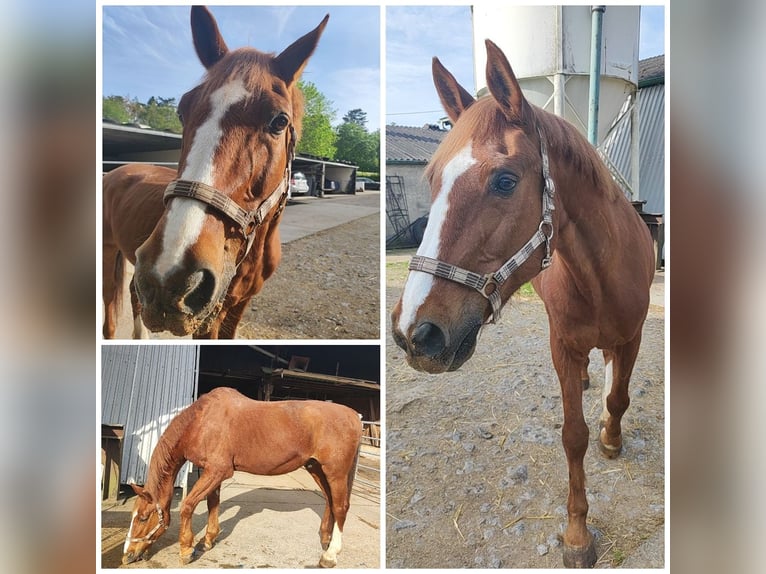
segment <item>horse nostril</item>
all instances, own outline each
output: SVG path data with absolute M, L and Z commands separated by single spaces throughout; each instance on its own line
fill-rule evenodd
M 417 326 L 412 335 L 411 340 L 414 349 L 417 351 L 430 357 L 435 357 L 444 351 L 446 344 L 446 338 L 444 333 L 439 327 L 432 323 L 428 322 L 424 322 Z
M 216 283 L 215 275 L 207 269 L 201 269 L 191 274 L 186 283 L 187 288 L 185 294 L 179 302 L 179 308 L 192 314 L 196 314 L 203 310 L 211 301 L 215 292 Z
M 404 337 L 397 329 L 392 329 L 392 336 L 394 341 L 397 346 L 406 351 L 407 349 L 406 339 Z

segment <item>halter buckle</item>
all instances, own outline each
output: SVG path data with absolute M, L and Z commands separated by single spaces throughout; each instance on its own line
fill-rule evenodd
M 493 274 L 485 275 L 485 281 L 483 285 L 478 290 L 486 299 L 490 299 L 493 294 L 497 291 L 499 287 L 499 283 Z

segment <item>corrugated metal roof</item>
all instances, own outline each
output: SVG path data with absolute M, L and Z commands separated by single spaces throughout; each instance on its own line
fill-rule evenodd
M 664 65 L 665 55 L 661 55 L 639 61 L 639 88 L 657 83 L 664 83 L 664 75 L 665 77 Z
M 198 359 L 198 347 L 186 345 L 111 345 L 102 347 L 102 423 L 123 425 L 125 430 L 120 483 L 132 482 L 145 485 L 149 461 L 159 438 L 175 415 L 193 402 L 196 394 Z M 188 467 L 184 466 L 176 479 L 175 486 L 185 486 Z
M 416 163 L 427 163 L 441 142 L 448 132 L 435 126 L 421 127 L 415 127 L 392 125 L 386 125 L 386 162 Z

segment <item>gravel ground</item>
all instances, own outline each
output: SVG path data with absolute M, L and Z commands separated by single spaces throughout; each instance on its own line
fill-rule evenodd
M 457 372 L 435 375 L 418 373 L 407 366 L 403 354 L 386 335 L 387 380 L 387 565 L 391 568 L 447 567 L 562 568 L 560 537 L 566 521 L 567 468 L 560 437 L 562 410 L 559 385 L 549 355 L 547 318 L 542 302 L 534 296 L 516 297 L 506 309 L 501 322 L 482 331 L 475 356 Z M 591 444 L 585 459 L 590 526 L 597 536 L 598 567 L 662 567 L 664 558 L 664 308 L 652 305 L 644 330 L 644 339 L 631 382 L 631 406 L 623 420 L 624 454 L 612 461 L 601 456 L 596 445 L 604 370 L 600 352 L 591 354 L 591 387 L 584 395 L 586 419 L 590 426 Z M 387 309 L 391 309 L 399 295 L 406 272 L 405 265 L 387 265 Z
M 264 339 L 378 339 L 380 327 L 380 255 L 379 226 L 380 216 L 376 214 L 364 217 L 283 245 L 282 260 L 276 272 L 265 284 L 261 292 L 253 298 L 237 332 L 237 338 Z

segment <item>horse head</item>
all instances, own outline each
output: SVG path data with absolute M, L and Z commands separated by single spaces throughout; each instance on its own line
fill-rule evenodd
M 496 45 L 487 40 L 486 77 L 489 95 L 475 100 L 437 60 L 433 59 L 433 78 L 441 101 L 453 125 L 427 167 L 426 174 L 431 189 L 432 205 L 424 238 L 413 261 L 402 295 L 392 311 L 392 330 L 395 343 L 407 352 L 407 362 L 416 369 L 436 373 L 459 368 L 474 353 L 478 332 L 487 320 L 496 318 L 500 308 L 521 285 L 539 273 L 547 256 L 549 262 L 553 222 L 548 218 L 546 228 L 540 223 L 545 216 L 542 198 L 546 186 L 541 149 L 541 136 L 536 124 L 534 108 L 526 101 L 507 59 Z M 514 259 L 513 273 L 499 280 L 500 270 L 509 269 L 509 258 Z M 539 237 L 549 250 L 538 248 L 540 242 L 529 244 L 532 236 Z M 525 257 L 515 257 L 521 251 Z
M 169 513 L 160 506 L 148 492 L 138 485 L 130 484 L 137 496 L 124 546 L 122 564 L 128 564 L 143 558 L 153 542 L 157 540 L 167 529 L 169 525 Z
M 276 228 L 287 194 L 289 166 L 301 123 L 304 102 L 296 84 L 325 27 L 328 16 L 315 29 L 297 40 L 278 55 L 266 54 L 252 48 L 229 50 L 218 29 L 216 21 L 206 8 L 194 6 L 191 12 L 192 34 L 197 55 L 207 71 L 202 83 L 182 96 L 178 109 L 183 126 L 182 147 L 177 178 L 165 191 L 165 211 L 149 237 L 136 252 L 135 284 L 144 323 L 151 331 L 170 330 L 175 336 L 204 331 L 222 305 L 239 265 L 258 256 L 267 240 L 278 252 L 262 265 L 277 267 L 279 240 Z

